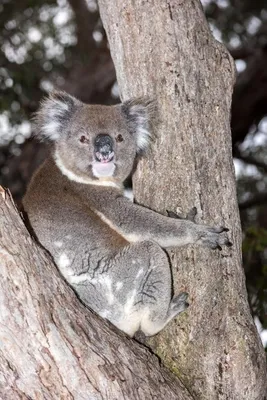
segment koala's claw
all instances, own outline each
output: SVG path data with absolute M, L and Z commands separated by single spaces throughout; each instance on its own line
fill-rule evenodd
M 178 312 L 181 312 L 188 308 L 189 304 L 187 301 L 188 297 L 189 296 L 187 292 L 183 292 L 181 293 L 172 299 L 170 307 L 173 311 L 174 310 Z
M 197 214 L 197 208 L 195 207 L 193 207 L 188 213 L 186 217 L 186 219 L 191 221 L 194 222 L 195 222 L 195 218 Z
M 203 246 L 208 247 L 212 249 L 217 249 L 221 251 L 223 246 L 231 247 L 233 244 L 229 240 L 225 232 L 229 232 L 229 229 L 223 226 L 205 226 L 196 224 L 195 218 L 197 214 L 197 209 L 198 208 L 194 207 L 187 213 L 186 217 L 172 211 L 166 210 L 168 217 L 177 219 L 186 220 L 195 223 L 196 228 L 195 228 L 198 233 L 198 243 L 202 244 Z
M 182 219 L 182 216 L 181 215 L 169 210 L 166 210 L 168 217 L 178 219 Z
M 175 300 L 176 303 L 185 302 L 188 298 L 189 294 L 186 292 L 182 292 L 174 298 L 173 301 Z
M 228 228 L 221 226 L 217 226 L 219 227 L 211 227 L 207 229 L 211 232 L 212 232 L 220 234 L 220 233 L 224 232 L 228 232 L 229 230 Z
M 197 214 L 197 208 L 195 207 L 193 207 L 186 215 L 184 218 L 182 215 L 172 211 L 166 210 L 168 217 L 173 218 L 179 219 L 183 219 L 188 220 L 192 222 L 195 222 L 195 218 Z
M 229 240 L 226 234 L 229 230 L 230 229 L 220 226 L 219 227 L 215 227 L 206 229 L 206 232 L 201 235 L 201 241 L 203 245 L 212 249 L 217 249 L 221 251 L 223 246 L 231 247 L 233 244 Z

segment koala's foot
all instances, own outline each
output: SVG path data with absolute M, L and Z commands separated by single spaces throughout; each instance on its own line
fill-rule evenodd
M 231 247 L 233 244 L 229 240 L 226 234 L 229 230 L 229 229 L 221 226 L 217 227 L 213 227 L 201 226 L 202 227 L 198 226 L 202 232 L 199 232 L 200 236 L 198 243 L 199 243 L 204 246 L 213 249 L 217 249 L 222 250 L 221 246 L 226 245 L 224 246 Z
M 188 293 L 182 292 L 171 300 L 167 314 L 163 317 L 157 312 L 160 310 L 155 310 L 154 315 L 153 314 L 146 318 L 142 320 L 142 324 L 141 328 L 145 336 L 152 336 L 156 334 L 160 331 L 174 318 L 179 314 L 186 310 L 189 305 L 187 302 L 188 297 Z
M 185 292 L 183 292 L 178 295 L 174 297 L 171 301 L 168 314 L 171 319 L 188 308 L 189 304 L 187 301 L 189 295 Z

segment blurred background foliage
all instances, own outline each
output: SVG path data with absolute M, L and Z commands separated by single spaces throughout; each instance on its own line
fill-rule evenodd
M 107 40 L 101 22 L 95 0 L 3 0 L 0 5 L 0 184 L 10 189 L 19 206 L 27 184 L 33 172 L 47 154 L 45 146 L 31 139 L 32 128 L 30 122 L 31 115 L 35 111 L 42 96 L 54 88 L 65 90 L 85 102 L 111 104 L 119 101 L 119 95 L 114 68 L 110 55 Z M 251 310 L 261 328 L 267 329 L 267 0 L 201 0 L 213 34 L 220 41 L 224 42 L 235 60 L 238 73 L 233 96 L 231 124 L 232 130 L 233 153 L 235 160 L 239 204 L 243 229 L 243 257 Z M 267 336 L 262 335 L 264 341 L 267 346 Z

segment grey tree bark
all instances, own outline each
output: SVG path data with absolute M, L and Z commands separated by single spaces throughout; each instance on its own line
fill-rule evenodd
M 168 209 L 175 210 L 178 205 L 184 213 L 197 206 L 199 222 L 222 224 L 230 228 L 230 235 L 234 245 L 231 250 L 213 251 L 192 246 L 169 252 L 173 271 L 175 293 L 185 289 L 190 295 L 190 306 L 187 312 L 173 322 L 160 334 L 149 341 L 149 346 L 161 357 L 164 362 L 182 381 L 195 399 L 239 399 L 262 400 L 266 393 L 266 372 L 265 355 L 248 306 L 241 256 L 241 230 L 236 196 L 235 181 L 231 152 L 230 119 L 230 107 L 235 74 L 235 67 L 232 59 L 224 47 L 213 38 L 198 0 L 99 0 L 100 12 L 109 41 L 122 99 L 145 95 L 157 99 L 160 123 L 151 156 L 140 164 L 134 179 L 135 196 L 137 201 L 163 213 Z
M 166 369 L 160 365 L 159 360 L 146 349 L 124 335 L 84 307 L 77 298 L 71 288 L 65 283 L 47 254 L 32 240 L 7 192 L 0 187 L 0 396 L 1 400 L 29 399 L 34 400 L 74 400 L 163 400 L 193 400 L 183 384 Z
M 137 200 L 161 212 L 180 206 L 184 212 L 197 205 L 199 221 L 223 223 L 230 228 L 234 248 L 230 251 L 225 249 L 220 253 L 194 247 L 189 247 L 170 252 L 173 269 L 175 291 L 186 290 L 190 293 L 190 309 L 159 335 L 149 341 L 149 345 L 172 371 L 172 375 L 159 365 L 157 358 L 123 335 L 82 306 L 62 279 L 46 254 L 33 242 L 5 192 L 0 190 L 0 395 L 1 399 L 143 399 L 263 399 L 266 392 L 266 370 L 264 353 L 248 308 L 240 252 L 241 233 L 236 199 L 230 140 L 229 114 L 234 74 L 233 62 L 223 47 L 212 38 L 197 0 L 112 0 L 99 0 L 101 12 L 108 35 L 123 98 L 146 94 L 158 98 L 160 125 L 151 156 L 137 170 L 134 184 Z

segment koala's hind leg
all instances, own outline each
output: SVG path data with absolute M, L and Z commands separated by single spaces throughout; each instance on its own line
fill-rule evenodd
M 151 312 L 142 319 L 141 328 L 142 332 L 147 336 L 152 336 L 156 334 L 162 330 L 173 318 L 182 312 L 186 310 L 189 305 L 187 302 L 188 296 L 187 292 L 182 292 L 171 300 L 168 310 L 167 314 L 164 316 L 158 314 L 156 309 Z
M 187 294 L 183 293 L 172 299 L 172 282 L 170 265 L 166 254 L 156 243 L 148 241 L 142 242 L 130 245 L 116 256 L 116 264 L 120 266 L 118 270 L 119 276 L 116 278 L 124 282 L 124 291 L 123 288 L 120 298 L 120 311 L 117 315 L 116 321 L 111 321 L 120 329 L 132 336 L 140 329 L 147 336 L 151 336 L 157 333 L 173 318 L 178 314 L 186 309 L 188 305 L 186 302 Z

